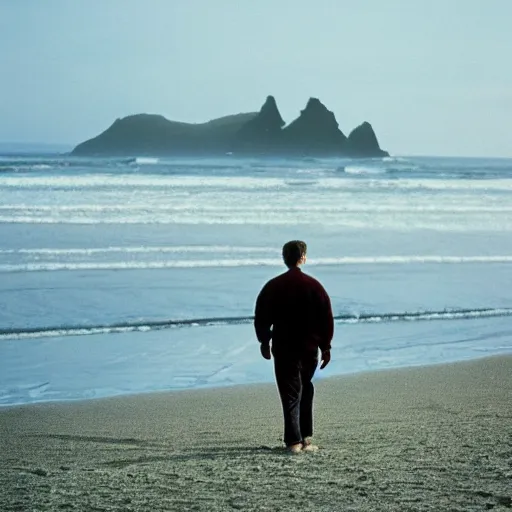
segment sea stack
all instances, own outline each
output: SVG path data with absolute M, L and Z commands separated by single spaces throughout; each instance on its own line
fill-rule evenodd
M 347 147 L 346 148 L 348 154 L 353 157 L 381 157 L 388 156 L 390 154 L 380 148 L 376 135 L 370 123 L 365 121 L 357 127 L 349 134 Z
M 236 152 L 248 153 L 247 152 L 259 154 L 268 152 L 275 153 L 278 149 L 281 143 L 282 129 L 285 124 L 277 106 L 275 98 L 269 95 L 257 115 L 242 126 L 236 135 L 233 144 L 233 150 Z
M 283 142 L 285 151 L 306 155 L 327 156 L 338 155 L 342 153 L 347 140 L 346 136 L 340 130 L 334 114 L 323 105 L 319 99 L 315 98 L 310 98 L 306 106 L 301 112 L 298 118 L 283 129 Z

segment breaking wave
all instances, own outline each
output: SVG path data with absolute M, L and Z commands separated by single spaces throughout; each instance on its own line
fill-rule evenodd
M 193 259 L 177 260 L 142 261 L 91 261 L 79 262 L 73 261 L 67 262 L 41 261 L 16 264 L 0 264 L 0 273 L 23 272 L 41 272 L 56 271 L 119 270 L 156 269 L 183 268 L 222 268 L 268 266 L 281 266 L 283 261 L 279 258 L 262 258 L 226 258 L 194 260 Z M 512 263 L 512 255 L 449 256 L 428 255 L 414 255 L 410 256 L 353 256 L 333 258 L 327 257 L 308 260 L 308 265 L 322 265 L 326 266 L 349 265 L 384 264 L 388 265 L 399 264 L 434 264 Z M 86 249 L 83 251 L 92 251 L 95 249 Z M 144 252 L 143 247 L 139 251 Z M 76 254 L 85 254 L 80 252 Z
M 321 177 L 315 180 L 300 180 L 288 177 L 218 176 L 204 176 L 161 174 L 95 174 L 85 175 L 54 174 L 30 176 L 25 175 L 4 177 L 0 188 L 15 189 L 84 189 L 114 187 L 123 189 L 136 187 L 157 188 L 188 188 L 212 189 L 221 188 L 225 190 L 237 189 L 248 190 L 267 190 L 306 184 L 316 189 L 352 190 L 361 188 L 361 180 L 357 178 Z M 365 187 L 381 190 L 394 190 L 471 191 L 478 190 L 512 192 L 512 180 L 499 178 L 482 180 L 466 179 L 444 179 L 412 178 L 396 179 L 382 178 L 372 179 L 366 183 Z M 357 174 L 356 169 L 365 169 L 352 166 L 352 174 Z M 375 168 L 367 167 L 375 173 Z
M 136 165 L 155 165 L 159 163 L 159 159 L 158 158 L 150 157 L 138 157 L 131 159 L 126 163 L 128 163 Z
M 156 253 L 233 253 L 278 252 L 275 247 L 239 246 L 222 245 L 216 246 L 191 245 L 189 246 L 112 246 L 100 248 L 38 248 L 30 249 L 26 248 L 18 249 L 0 249 L 0 255 L 5 254 L 11 254 L 37 256 L 65 256 L 86 255 L 84 256 L 112 253 L 147 254 Z
M 15 214 L 39 216 L 46 214 L 60 215 L 64 213 L 67 217 L 71 214 L 79 215 L 90 214 L 123 214 L 127 212 L 133 215 L 140 214 L 187 212 L 227 213 L 260 212 L 283 213 L 304 211 L 304 206 L 291 204 L 286 206 L 261 204 L 209 204 L 193 205 L 189 204 L 171 205 L 163 204 L 149 205 L 140 203 L 124 204 L 86 204 L 64 205 L 30 205 L 24 204 L 8 204 L 0 205 L 0 212 L 5 212 L 13 215 L 13 221 L 16 220 Z M 432 204 L 415 204 L 411 203 L 399 204 L 336 204 L 326 200 L 326 204 L 316 205 L 308 205 L 308 212 L 321 213 L 446 213 L 512 213 L 512 204 L 490 204 L 471 204 L 467 205 L 438 203 Z M 302 183 L 298 182 L 296 185 L 310 185 L 306 182 Z
M 138 331 L 143 332 L 173 328 L 246 324 L 253 322 L 254 316 L 239 316 L 237 317 L 221 317 L 152 321 L 126 322 L 102 325 L 88 325 L 24 328 L 16 328 L 0 329 L 0 341 L 29 339 L 33 338 L 75 336 L 122 333 Z M 334 317 L 336 323 L 343 324 L 419 321 L 452 320 L 466 320 L 483 318 L 512 316 L 512 308 L 481 308 L 479 309 L 451 309 L 436 311 L 426 311 L 391 313 L 340 314 Z
M 384 168 L 365 166 L 360 166 L 351 165 L 343 167 L 343 169 L 346 174 L 367 175 L 382 174 L 386 172 L 386 169 Z

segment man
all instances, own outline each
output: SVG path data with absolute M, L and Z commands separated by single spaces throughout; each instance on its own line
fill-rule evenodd
M 300 267 L 306 262 L 306 242 L 295 240 L 286 243 L 283 247 L 282 255 L 288 271 L 268 281 L 257 296 L 254 324 L 262 356 L 269 360 L 273 354 L 276 381 L 282 404 L 284 420 L 284 441 L 289 452 L 313 451 L 318 448 L 310 443 L 313 432 L 313 402 L 314 388 L 311 381 L 318 364 L 318 350 L 321 350 L 321 369 L 325 368 L 331 359 L 330 351 L 334 328 L 330 299 L 322 285 L 315 279 L 303 273 Z

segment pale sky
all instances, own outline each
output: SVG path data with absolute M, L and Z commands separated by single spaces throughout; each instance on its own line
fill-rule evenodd
M 274 94 L 284 120 L 291 123 L 312 95 L 318 97 L 335 115 L 344 134 L 365 120 L 372 122 L 382 147 L 396 155 L 512 156 L 512 0 L 89 0 L 0 0 L 0 142 L 26 142 L 75 144 L 100 133 L 118 117 L 144 112 L 161 114 L 172 120 L 198 122 L 228 114 L 258 110 L 268 94 Z

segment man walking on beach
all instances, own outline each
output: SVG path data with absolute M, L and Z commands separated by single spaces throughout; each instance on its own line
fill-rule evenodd
M 286 243 L 283 247 L 282 255 L 288 271 L 268 281 L 257 296 L 254 324 L 262 356 L 269 360 L 273 354 L 276 381 L 282 404 L 284 420 L 284 442 L 290 452 L 313 451 L 318 448 L 310 443 L 313 432 L 313 401 L 314 389 L 312 378 L 318 364 L 318 349 L 321 351 L 321 369 L 325 368 L 331 359 L 330 351 L 333 334 L 333 316 L 329 297 L 322 285 L 315 279 L 302 272 L 301 267 L 306 261 L 306 242 L 295 240 Z

